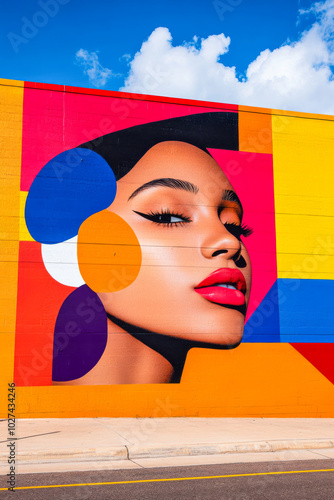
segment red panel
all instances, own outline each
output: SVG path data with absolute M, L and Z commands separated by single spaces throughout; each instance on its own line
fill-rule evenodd
M 319 371 L 330 381 L 334 384 L 334 344 L 330 343 L 292 343 L 291 345 L 302 355 Z
M 49 90 L 60 91 L 64 91 L 65 87 L 64 85 L 49 84 L 37 82 L 29 82 L 25 81 L 24 84 L 24 88 L 38 89 Z
M 273 170 L 272 155 L 268 154 L 209 149 L 210 153 L 221 167 L 240 199 L 244 209 L 243 223 L 250 226 L 254 231 L 250 238 L 245 240 L 245 245 L 249 253 L 252 265 L 252 285 L 246 320 L 246 322 L 260 304 L 277 279 L 275 219 Z
M 111 132 L 140 124 L 209 111 L 207 102 L 201 108 L 198 101 L 196 107 L 187 101 L 169 99 L 169 104 L 162 103 L 158 97 L 151 100 L 149 96 L 137 96 L 130 94 L 121 94 L 130 98 L 119 99 L 120 93 L 105 91 L 98 92 L 88 89 L 77 89 L 81 92 L 63 92 L 65 87 L 36 84 L 36 87 L 29 87 L 28 83 L 24 93 L 21 178 L 21 191 L 28 191 L 33 180 L 44 165 L 52 158 L 64 151 L 87 141 Z M 224 106 L 220 104 L 218 108 L 211 107 L 210 111 L 220 111 Z
M 15 383 L 19 386 L 26 386 L 51 385 L 53 336 L 55 321 L 59 310 L 64 300 L 75 289 L 60 284 L 53 279 L 47 272 L 44 267 L 41 256 L 41 245 L 36 242 L 20 242 L 19 261 L 17 310 L 15 356 L 14 377 Z

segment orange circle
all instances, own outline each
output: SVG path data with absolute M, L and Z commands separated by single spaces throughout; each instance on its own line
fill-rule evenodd
M 132 228 L 119 216 L 107 210 L 104 210 L 91 216 L 81 224 L 78 234 L 78 242 L 77 253 L 80 272 L 85 283 L 93 290 L 97 293 L 105 293 L 118 291 L 123 289 L 130 285 L 136 278 L 139 272 L 141 264 L 141 250 L 139 242 Z

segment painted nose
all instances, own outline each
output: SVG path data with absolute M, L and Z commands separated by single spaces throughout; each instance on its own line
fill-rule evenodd
M 240 240 L 229 232 L 221 222 L 218 218 L 218 223 L 212 224 L 207 228 L 207 235 L 204 239 L 202 245 L 201 252 L 204 257 L 210 259 L 217 257 L 224 254 L 226 259 L 235 259 L 239 255 L 241 248 L 241 244 Z

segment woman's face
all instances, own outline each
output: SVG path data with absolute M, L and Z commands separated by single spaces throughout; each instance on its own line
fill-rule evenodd
M 239 343 L 242 337 L 245 313 L 249 298 L 251 282 L 251 268 L 248 253 L 241 239 L 249 231 L 241 225 L 242 209 L 230 183 L 216 162 L 205 152 L 187 143 L 170 141 L 156 144 L 141 158 L 131 171 L 117 183 L 117 195 L 109 210 L 121 216 L 133 229 L 141 245 L 142 263 L 138 276 L 130 286 L 118 292 L 99 294 L 107 312 L 123 321 L 154 332 L 195 341 L 214 343 L 220 345 L 233 345 Z

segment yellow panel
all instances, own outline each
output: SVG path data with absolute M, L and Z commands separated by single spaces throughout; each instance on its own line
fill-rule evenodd
M 13 375 L 14 348 L 16 311 L 17 279 L 19 240 L 20 180 L 22 132 L 23 96 L 23 82 L 11 82 L 7 80 L 0 80 L 0 99 L 1 103 L 0 118 L 1 141 L 0 156 L 0 173 L 1 171 L 0 194 L 1 203 L 0 210 L 0 295 L 0 378 L 2 388 L 12 381 Z M 6 411 L 7 403 L 6 398 L 1 398 L 4 411 Z
M 330 120 L 334 120 L 334 115 L 318 114 L 301 112 L 282 110 L 272 109 L 271 112 L 274 115 L 282 117 L 300 117 L 308 119 Z M 251 107 L 248 109 L 252 109 Z
M 334 148 L 334 120 L 305 117 L 292 117 L 274 115 L 272 119 L 273 133 L 273 148 L 277 249 L 278 277 L 313 279 L 334 279 L 334 181 L 333 170 Z
M 227 417 L 235 416 L 242 417 L 334 417 L 334 385 L 289 344 L 242 344 L 237 349 L 222 351 L 206 349 L 194 349 L 190 351 L 181 384 L 89 386 L 22 387 L 17 389 L 18 417 L 92 417 L 96 416 L 131 417 L 174 417 L 178 416 Z M 146 427 L 143 431 L 143 440 L 145 437 Z
M 27 228 L 25 218 L 25 208 L 26 200 L 28 193 L 28 192 L 21 191 L 20 196 L 20 241 L 35 241 L 30 234 Z

